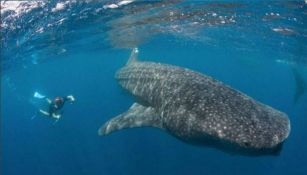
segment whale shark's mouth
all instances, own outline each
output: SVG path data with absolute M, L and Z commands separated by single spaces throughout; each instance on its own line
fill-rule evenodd
M 252 147 L 248 144 L 244 146 L 237 144 L 239 143 L 230 142 L 225 140 L 219 139 L 219 138 L 207 135 L 205 137 L 202 133 L 202 136 L 197 139 L 193 138 L 194 139 L 186 139 L 180 138 L 176 136 L 175 137 L 181 141 L 191 144 L 195 146 L 206 147 L 219 150 L 228 154 L 234 155 L 253 156 L 257 157 L 258 156 L 276 156 L 280 155 L 284 142 L 282 142 L 278 144 L 273 147 L 267 148 L 256 148 Z

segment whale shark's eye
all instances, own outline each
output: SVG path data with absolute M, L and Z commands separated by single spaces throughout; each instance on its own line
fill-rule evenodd
M 251 145 L 249 142 L 245 141 L 244 140 L 243 145 L 246 147 L 250 147 Z

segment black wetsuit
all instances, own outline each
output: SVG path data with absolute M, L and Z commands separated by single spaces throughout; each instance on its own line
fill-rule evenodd
M 59 103 L 57 103 L 54 101 L 53 100 L 49 107 L 49 115 L 52 116 L 52 114 L 59 114 L 56 112 L 59 112 L 63 107 L 66 101 L 68 100 L 67 97 L 63 97 L 65 98 L 61 98 L 64 99 Z

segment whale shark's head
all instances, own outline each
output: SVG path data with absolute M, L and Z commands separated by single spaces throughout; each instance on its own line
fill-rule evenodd
M 178 122 L 176 123 L 170 122 L 170 126 L 167 127 L 172 129 L 170 132 L 178 138 L 186 142 L 202 146 L 209 146 L 227 152 L 244 155 L 258 156 L 261 155 L 277 155 L 281 150 L 284 140 L 288 137 L 290 130 L 290 122 L 286 114 L 270 107 L 261 104 L 261 108 L 257 109 L 258 113 L 251 112 L 243 114 L 249 114 L 248 116 L 232 115 L 221 115 L 217 110 L 216 113 L 208 111 L 207 112 L 195 114 L 195 107 L 193 111 L 186 111 L 180 118 L 184 118 L 184 116 L 193 116 L 196 122 L 192 125 L 186 127 L 185 124 L 190 122 L 182 122 L 178 128 Z M 174 114 L 174 116 L 180 115 L 180 109 L 179 112 Z
M 246 148 L 259 149 L 271 149 L 278 146 L 281 143 L 288 137 L 290 130 L 290 122 L 286 114 L 269 108 L 267 112 L 269 114 L 263 116 L 251 121 L 251 124 L 247 125 L 242 125 L 245 127 L 241 128 L 239 126 L 238 130 L 240 130 L 238 135 L 235 141 L 237 143 L 241 146 Z
M 220 134 L 218 129 L 216 132 L 215 138 L 220 139 L 216 143 L 215 139 L 208 144 L 221 149 L 227 152 L 256 156 L 263 155 L 278 155 L 281 150 L 284 141 L 288 136 L 290 132 L 290 122 L 286 114 L 276 110 L 267 106 L 263 113 L 266 113 L 261 116 L 253 118 L 252 116 L 250 121 L 238 122 L 237 125 L 233 126 L 231 130 L 228 130 L 229 134 L 225 131 L 224 135 Z M 207 145 L 210 141 L 206 141 Z M 224 126 L 229 127 L 229 124 Z M 232 135 L 231 137 L 228 135 Z
M 230 154 L 236 154 L 250 156 L 261 156 L 265 155 L 274 156 L 278 155 L 282 149 L 283 143 L 288 136 L 290 131 L 290 122 L 286 114 L 275 110 L 270 113 L 271 114 L 257 122 L 251 125 L 252 122 L 247 124 L 242 123 L 238 126 L 234 126 L 231 130 L 225 130 L 221 133 L 219 129 L 214 131 L 214 134 L 208 134 L 208 130 L 204 131 L 204 128 L 195 132 L 193 136 L 189 137 L 183 137 L 179 135 L 174 134 L 174 136 L 183 141 L 189 143 L 200 146 L 208 146 Z M 225 128 L 229 127 L 229 125 L 218 124 L 221 128 Z M 203 125 L 200 121 L 198 126 Z M 229 136 L 233 135 L 234 137 Z

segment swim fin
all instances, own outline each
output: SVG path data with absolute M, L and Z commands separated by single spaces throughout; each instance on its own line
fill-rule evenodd
M 33 96 L 36 98 L 42 99 L 46 97 L 46 96 L 39 93 L 40 92 L 35 92 Z

